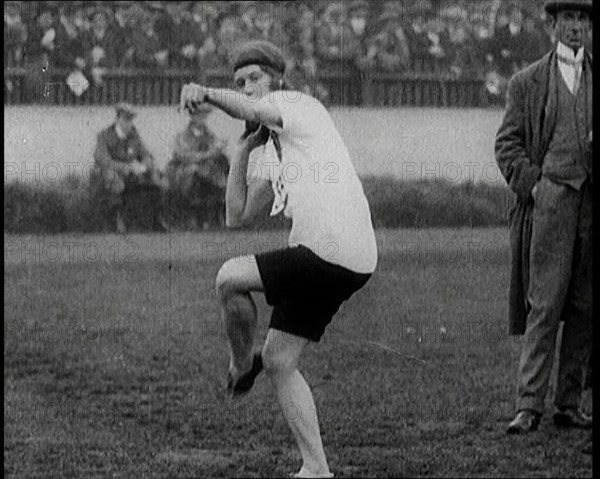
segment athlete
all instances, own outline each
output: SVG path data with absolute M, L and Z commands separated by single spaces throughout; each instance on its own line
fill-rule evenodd
M 250 224 L 271 206 L 271 216 L 281 212 L 293 221 L 287 247 L 251 256 L 234 258 L 224 263 L 217 275 L 216 284 L 231 353 L 228 377 L 228 391 L 233 398 L 249 392 L 257 375 L 264 369 L 271 382 L 303 458 L 303 465 L 295 477 L 334 477 L 329 469 L 322 444 L 312 393 L 298 368 L 301 353 L 310 342 L 319 342 L 325 330 L 342 303 L 367 283 L 377 265 L 377 247 L 368 203 L 346 147 L 329 114 L 321 103 L 306 93 L 286 89 L 286 59 L 275 45 L 265 41 L 254 41 L 242 45 L 233 56 L 234 79 L 237 90 L 215 89 L 190 83 L 183 87 L 180 107 L 192 109 L 205 102 L 219 108 L 234 118 L 246 121 L 248 126 L 231 161 L 226 192 L 226 222 L 228 227 L 239 228 Z M 258 313 L 251 292 L 264 292 L 267 303 L 273 307 L 268 333 L 261 351 L 252 352 Z M 285 414 L 291 403 L 297 409 L 293 414 Z

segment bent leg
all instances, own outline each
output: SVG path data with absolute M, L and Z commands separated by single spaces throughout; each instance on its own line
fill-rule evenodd
M 228 260 L 219 270 L 216 281 L 217 293 L 220 301 L 223 318 L 230 345 L 230 370 L 235 377 L 250 370 L 252 365 L 252 349 L 257 320 L 256 306 L 250 294 L 251 291 L 263 291 L 263 286 L 259 271 L 254 256 L 243 256 Z
M 304 348 L 309 343 L 307 339 L 273 329 L 269 330 L 262 354 L 264 367 L 276 391 L 279 404 L 296 440 L 303 459 L 303 469 L 315 474 L 326 475 L 329 471 L 321 439 L 315 404 L 309 387 L 302 375 L 297 368 L 300 355 Z

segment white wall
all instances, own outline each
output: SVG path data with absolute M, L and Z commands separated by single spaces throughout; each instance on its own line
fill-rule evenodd
M 348 146 L 359 175 L 391 175 L 406 179 L 442 177 L 452 181 L 468 180 L 494 182 L 503 182 L 494 160 L 494 138 L 502 117 L 502 111 L 467 109 L 375 109 L 340 108 L 331 110 L 332 116 Z M 114 120 L 114 110 L 109 107 L 68 107 L 12 106 L 4 108 L 5 158 L 5 182 L 14 180 L 52 182 L 70 171 L 82 172 L 93 161 L 92 157 L 97 132 Z M 187 124 L 187 117 L 178 113 L 175 106 L 169 107 L 139 107 L 136 122 L 140 134 L 162 167 L 168 161 L 172 137 Z M 243 124 L 218 111 L 209 116 L 210 125 L 217 135 L 226 139 L 235 139 L 242 133 Z

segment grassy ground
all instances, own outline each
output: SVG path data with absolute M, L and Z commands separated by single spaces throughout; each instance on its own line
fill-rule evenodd
M 219 322 L 213 280 L 224 259 L 285 242 L 285 231 L 262 233 L 101 236 L 5 236 L 5 387 L 4 470 L 6 477 L 40 478 L 59 477 L 187 478 L 192 477 L 278 477 L 299 469 L 300 461 L 290 434 L 265 377 L 260 377 L 248 398 L 231 404 L 222 396 L 228 356 L 223 328 Z M 313 390 L 319 410 L 322 434 L 331 467 L 338 477 L 534 477 L 592 477 L 592 459 L 579 450 L 588 433 L 577 431 L 557 432 L 546 415 L 538 432 L 526 437 L 509 437 L 503 432 L 513 413 L 514 386 L 519 343 L 505 334 L 508 278 L 508 243 L 506 229 L 379 230 L 380 265 L 374 278 L 343 307 L 320 344 L 309 348 L 300 366 Z M 265 334 L 268 308 L 259 296 L 260 338 Z

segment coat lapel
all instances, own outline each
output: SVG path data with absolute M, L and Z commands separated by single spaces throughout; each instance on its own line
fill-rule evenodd
M 538 147 L 536 157 L 536 163 L 541 165 L 548 148 L 555 127 L 556 121 L 558 101 L 556 84 L 557 63 L 556 56 L 554 51 L 550 53 L 542 64 L 535 77 L 535 82 L 537 86 L 537 92 L 534 97 L 538 102 L 536 106 L 536 116 L 534 117 L 538 119 L 536 125 L 541 133 L 539 139 Z

